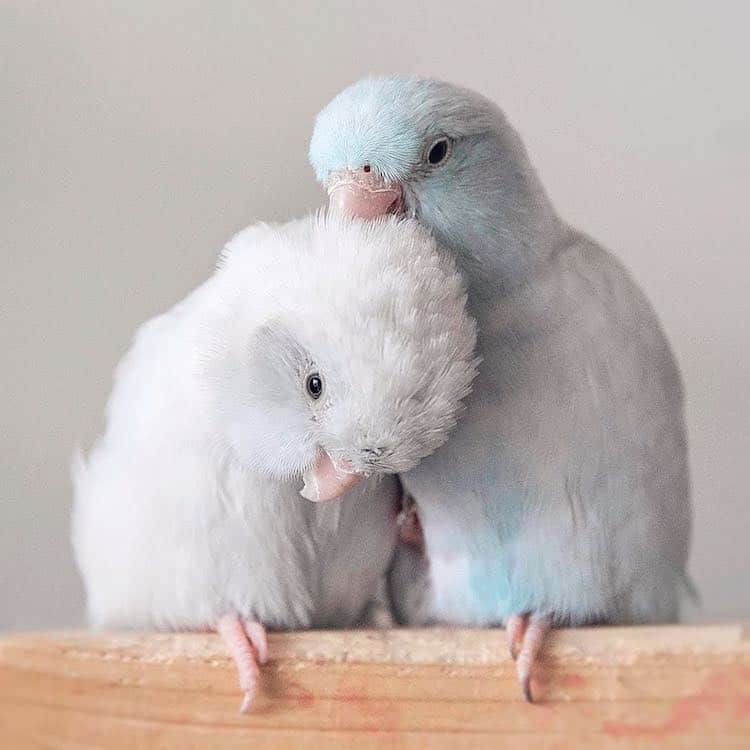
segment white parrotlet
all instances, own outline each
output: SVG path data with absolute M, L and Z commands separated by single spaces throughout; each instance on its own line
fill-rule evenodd
M 691 517 L 682 385 L 677 366 L 652 307 L 626 271 L 608 251 L 558 217 L 530 163 L 520 139 L 496 105 L 472 91 L 436 80 L 398 76 L 364 79 L 341 92 L 318 115 L 310 147 L 310 160 L 334 207 L 365 218 L 394 212 L 415 216 L 452 250 L 468 282 L 470 310 L 478 322 L 481 369 L 462 420 L 448 443 L 401 480 L 416 502 L 427 557 L 407 546 L 401 546 L 390 583 L 400 619 L 411 624 L 438 622 L 480 626 L 504 623 L 526 698 L 532 700 L 531 667 L 549 626 L 594 623 L 660 623 L 677 619 L 680 597 L 685 588 Z
M 230 240 L 215 275 L 169 311 L 145 324 L 119 367 L 107 411 L 106 431 L 87 458 L 74 466 L 73 546 L 86 588 L 89 618 L 94 627 L 181 630 L 218 629 L 238 666 L 245 711 L 251 704 L 267 649 L 265 630 L 352 626 L 362 621 L 382 586 L 396 543 L 399 488 L 395 473 L 409 470 L 446 440 L 476 373 L 474 321 L 467 315 L 464 282 L 452 258 L 419 223 L 390 217 L 373 222 L 316 215 L 281 226 L 253 225 Z

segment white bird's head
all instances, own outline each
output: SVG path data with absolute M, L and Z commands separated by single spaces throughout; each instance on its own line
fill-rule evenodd
M 280 226 L 258 225 L 242 231 L 228 245 L 217 278 L 220 300 L 209 330 L 210 352 L 205 358 L 203 373 L 221 438 L 241 463 L 280 479 L 305 474 L 304 496 L 318 501 L 340 496 L 363 475 L 406 472 L 447 440 L 476 371 L 474 321 L 466 314 L 464 283 L 452 260 L 417 222 L 390 216 L 371 222 L 320 214 Z

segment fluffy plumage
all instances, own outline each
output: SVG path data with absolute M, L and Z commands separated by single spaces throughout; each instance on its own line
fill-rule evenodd
M 342 170 L 378 170 L 387 184 L 398 181 L 407 211 L 429 227 L 454 253 L 469 285 L 469 307 L 477 319 L 482 366 L 463 419 L 447 444 L 402 479 L 419 506 L 429 564 L 403 549 L 392 576 L 396 605 L 406 623 L 443 622 L 479 625 L 497 624 L 528 612 L 558 623 L 674 621 L 684 583 L 690 528 L 689 482 L 680 375 L 653 309 L 623 267 L 604 249 L 557 217 L 528 159 L 520 139 L 496 106 L 477 94 L 443 82 L 419 78 L 391 77 L 362 80 L 342 92 L 318 115 L 309 153 L 318 179 L 325 183 Z M 431 144 L 445 135 L 453 148 L 445 162 L 433 167 L 426 157 Z
M 367 223 L 315 216 L 280 226 L 258 225 L 242 231 L 228 244 L 215 275 L 168 312 L 144 324 L 119 368 L 108 407 L 106 432 L 75 472 L 74 547 L 88 595 L 88 613 L 94 626 L 179 629 L 212 628 L 226 612 L 278 629 L 352 625 L 361 618 L 388 566 L 395 545 L 398 486 L 392 472 L 407 470 L 445 441 L 475 374 L 475 325 L 466 313 L 463 281 L 452 260 L 416 222 L 390 219 Z M 322 451 L 369 477 L 339 502 L 314 504 L 300 498 L 301 475 Z M 314 400 L 306 390 L 309 374 L 318 372 L 323 382 L 322 396 Z

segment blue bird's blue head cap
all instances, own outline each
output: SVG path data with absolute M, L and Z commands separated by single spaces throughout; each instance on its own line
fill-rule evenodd
M 403 212 L 414 216 L 433 230 L 440 242 L 453 249 L 471 275 L 478 278 L 518 280 L 534 261 L 533 255 L 541 246 L 536 235 L 553 213 L 518 136 L 495 104 L 475 92 L 438 80 L 417 77 L 393 76 L 366 78 L 341 91 L 317 116 L 308 154 L 318 180 L 326 186 L 333 204 L 365 219 L 387 212 Z
M 438 80 L 416 77 L 393 76 L 366 78 L 344 89 L 318 114 L 309 150 L 310 160 L 319 181 L 325 182 L 331 172 L 343 169 L 357 169 L 367 163 L 388 181 L 405 181 L 424 164 L 426 148 L 436 139 L 446 136 L 454 140 L 495 129 L 502 116 L 497 106 L 475 93 Z

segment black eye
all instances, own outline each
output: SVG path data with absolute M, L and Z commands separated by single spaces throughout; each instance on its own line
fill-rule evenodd
M 435 166 L 440 164 L 448 158 L 450 151 L 450 144 L 448 138 L 441 138 L 432 145 L 428 153 L 428 161 L 430 165 Z
M 317 373 L 312 373 L 307 377 L 305 385 L 306 385 L 306 390 L 310 397 L 317 400 L 323 392 L 323 381 L 321 376 Z

